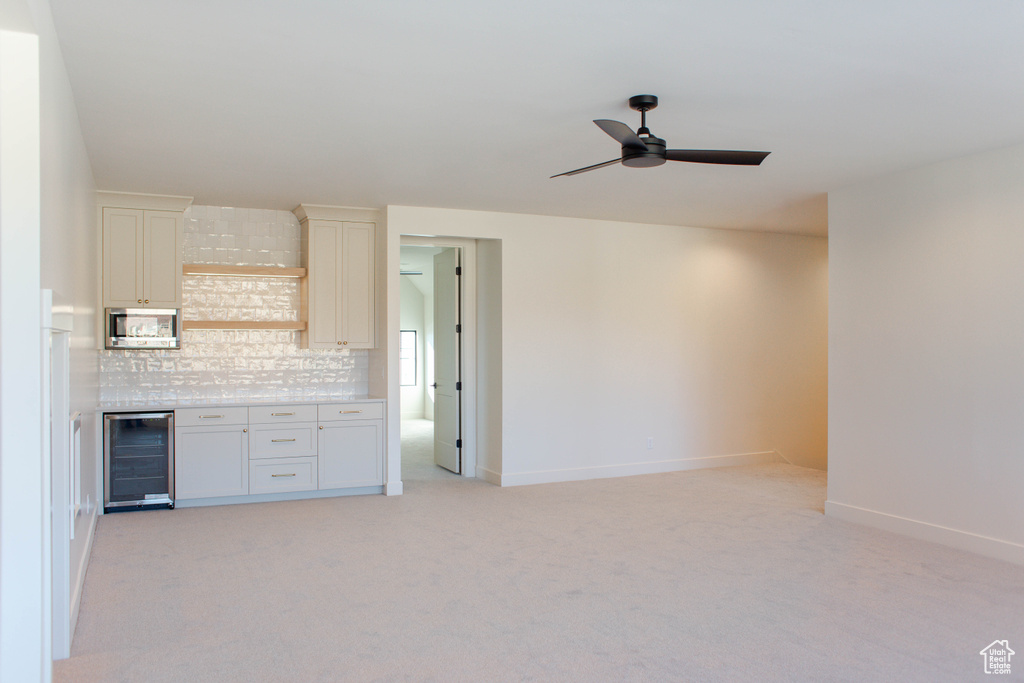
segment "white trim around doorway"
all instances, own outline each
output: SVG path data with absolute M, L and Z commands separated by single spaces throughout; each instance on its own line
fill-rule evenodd
M 462 477 L 477 477 L 477 334 L 476 295 L 477 291 L 476 240 L 465 238 L 400 235 L 400 246 L 453 247 L 461 249 L 460 262 L 463 270 L 460 284 L 462 337 L 461 360 L 462 393 L 461 397 L 462 423 Z M 400 459 L 400 424 L 395 443 Z M 397 259 L 391 267 L 397 273 L 400 266 Z M 400 324 L 393 332 L 397 341 Z M 396 402 L 400 394 L 395 394 Z M 395 368 L 397 377 L 397 358 Z

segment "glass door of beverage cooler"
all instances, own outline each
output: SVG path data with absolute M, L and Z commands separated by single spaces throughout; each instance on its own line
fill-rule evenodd
M 104 415 L 105 464 L 104 509 L 110 511 L 156 507 L 173 507 L 173 412 L 159 413 L 125 413 Z

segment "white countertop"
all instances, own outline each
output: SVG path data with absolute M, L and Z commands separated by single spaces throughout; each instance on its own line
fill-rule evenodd
M 122 412 L 163 412 L 196 407 L 210 408 L 223 407 L 256 406 L 285 406 L 331 404 L 355 404 L 377 402 L 385 402 L 383 398 L 368 397 L 353 399 L 325 399 L 291 400 L 254 399 L 227 400 L 223 399 L 186 401 L 162 404 L 158 403 L 150 404 L 100 403 L 97 407 L 97 411 L 105 413 Z

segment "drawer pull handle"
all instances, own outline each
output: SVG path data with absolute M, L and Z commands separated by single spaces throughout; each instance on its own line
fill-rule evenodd
M 272 474 L 271 476 L 275 478 L 282 477 L 295 477 L 296 475 L 295 473 L 292 473 L 288 474 Z
M 338 414 L 356 414 L 364 412 L 361 410 L 342 410 L 338 412 L 340 413 Z
M 295 442 L 297 438 L 290 438 L 286 439 L 271 439 L 272 443 L 287 442 Z
M 296 414 L 293 412 L 274 412 L 276 413 L 271 413 L 272 416 L 291 416 Z
M 224 417 L 224 415 L 199 415 L 200 419 L 219 419 Z

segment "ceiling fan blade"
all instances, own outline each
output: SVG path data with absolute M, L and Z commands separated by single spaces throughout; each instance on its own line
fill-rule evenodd
M 740 165 L 749 165 L 754 166 L 759 165 L 770 152 L 718 150 L 666 150 L 666 159 L 676 161 L 717 164 Z
M 643 141 L 630 127 L 623 123 L 612 120 L 600 119 L 593 122 L 607 134 L 617 141 L 623 146 L 640 150 L 647 151 L 648 147 Z
M 621 158 L 617 158 L 609 161 L 578 169 L 571 171 L 551 176 L 551 178 L 574 175 L 611 165 L 616 164 L 621 162 Z

